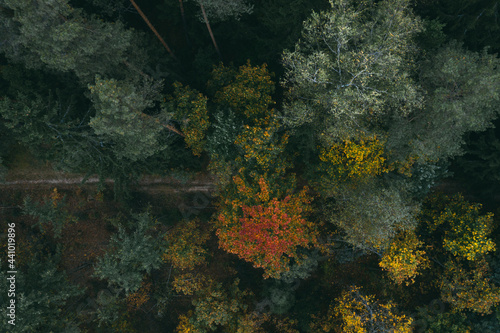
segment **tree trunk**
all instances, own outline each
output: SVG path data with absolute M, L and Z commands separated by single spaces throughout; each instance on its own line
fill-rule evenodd
M 160 41 L 171 56 L 176 60 L 178 60 L 177 58 L 163 39 L 159 34 L 139 7 L 134 1 L 135 0 L 130 0 L 130 1 L 135 8 L 143 19 L 154 33 Z
M 179 0 L 180 7 L 182 20 L 183 24 L 183 27 L 187 44 L 189 45 L 187 46 L 191 46 L 191 44 L 188 35 L 187 30 L 187 26 L 184 11 L 183 4 L 183 0 Z
M 201 0 L 199 0 L 200 9 L 202 10 L 203 17 L 205 21 L 206 25 L 210 35 L 215 48 L 220 59 L 221 61 L 222 59 L 222 57 L 220 51 L 218 47 L 215 39 L 209 22 L 207 17 L 206 12 L 203 5 L 203 1 Z

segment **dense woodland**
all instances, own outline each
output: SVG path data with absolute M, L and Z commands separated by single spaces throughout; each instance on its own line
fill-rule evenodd
M 7 322 L 7 240 L 1 237 L 2 332 L 357 332 L 463 332 L 500 333 L 500 137 L 498 114 L 500 110 L 500 2 L 491 0 L 0 0 L 0 220 L 4 237 L 9 223 L 16 224 L 16 326 Z M 54 177 L 83 177 L 77 184 L 62 181 L 43 185 L 43 181 Z

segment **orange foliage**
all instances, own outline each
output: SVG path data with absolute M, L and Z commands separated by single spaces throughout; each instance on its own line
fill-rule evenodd
M 296 252 L 299 247 L 318 246 L 317 239 L 317 232 L 313 223 L 308 221 L 303 217 L 311 210 L 308 206 L 312 199 L 307 193 L 307 187 L 297 194 L 287 195 L 282 201 L 275 198 L 269 199 L 268 185 L 264 178 L 259 178 L 259 189 L 254 198 L 258 198 L 260 203 L 249 205 L 236 201 L 231 202 L 233 209 L 223 210 L 218 216 L 217 223 L 219 227 L 217 231 L 220 246 L 228 252 L 236 254 L 241 258 L 253 263 L 254 267 L 263 268 L 265 277 L 277 277 L 283 272 L 289 269 L 290 257 L 300 262 L 301 258 L 297 257 Z M 245 186 L 241 178 L 234 178 L 240 192 L 249 194 L 252 190 Z M 237 213 L 239 207 L 242 214 Z
M 220 247 L 252 263 L 256 267 L 264 268 L 264 277 L 277 277 L 288 269 L 291 258 L 300 263 L 300 258 L 296 254 L 299 247 L 308 247 L 317 245 L 316 237 L 317 233 L 313 224 L 307 221 L 305 216 L 309 211 L 308 206 L 312 199 L 307 193 L 307 188 L 294 195 L 295 183 L 294 175 L 285 176 L 285 171 L 289 164 L 284 154 L 285 148 L 288 141 L 288 134 L 278 135 L 279 122 L 274 116 L 274 109 L 269 109 L 274 103 L 271 96 L 274 90 L 274 84 L 265 64 L 261 66 L 251 66 L 249 61 L 236 71 L 221 65 L 214 69 L 209 87 L 218 90 L 215 94 L 215 102 L 230 108 L 244 120 L 244 126 L 234 142 L 241 148 L 242 152 L 233 162 L 240 167 L 236 176 L 232 177 L 233 182 L 226 185 L 220 199 L 218 216 L 215 220 Z
M 126 300 L 129 311 L 132 311 L 138 309 L 149 300 L 150 296 L 151 288 L 151 282 L 146 282 L 146 280 L 145 279 L 142 283 L 141 287 L 135 292 L 128 295 Z
M 59 193 L 58 192 L 57 188 L 54 188 L 52 192 L 49 196 L 51 201 L 54 208 L 57 208 L 58 204 L 63 200 L 63 196 Z
M 179 318 L 179 323 L 177 327 L 176 328 L 176 332 L 179 333 L 193 333 L 197 332 L 197 330 L 195 326 L 191 323 L 190 323 L 189 319 L 192 315 L 192 311 L 188 311 L 188 316 L 180 315 Z

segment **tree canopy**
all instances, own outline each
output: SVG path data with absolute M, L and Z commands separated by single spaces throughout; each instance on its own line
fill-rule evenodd
M 499 156 L 500 64 L 498 58 L 498 0 L 161 0 L 1 0 L 0 5 L 0 215 L 2 221 L 0 285 L 10 291 L 1 297 L 16 308 L 2 308 L 16 318 L 16 327 L 3 320 L 0 330 L 18 332 L 226 332 L 230 333 L 299 332 L 499 332 L 500 322 L 499 186 Z

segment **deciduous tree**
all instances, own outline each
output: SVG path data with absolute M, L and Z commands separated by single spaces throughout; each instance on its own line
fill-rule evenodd
M 458 42 L 452 42 L 438 49 L 420 65 L 421 70 L 420 83 L 426 92 L 425 104 L 422 109 L 405 118 L 394 119 L 394 123 L 390 130 L 388 146 L 399 159 L 408 159 L 402 155 L 417 157 L 424 161 L 436 161 L 440 159 L 446 159 L 463 153 L 462 146 L 464 142 L 463 135 L 470 131 L 481 131 L 493 126 L 491 122 L 497 115 L 498 106 L 500 102 L 500 95 L 497 87 L 500 81 L 499 60 L 496 56 L 490 55 L 484 50 L 480 53 L 464 50 Z
M 333 143 L 328 149 L 322 148 L 319 156 L 321 163 L 318 168 L 320 172 L 325 172 L 326 176 L 319 180 L 335 186 L 342 183 L 354 183 L 376 177 L 381 174 L 388 172 L 390 168 L 384 156 L 384 143 L 375 135 L 366 137 L 360 134 L 360 138 L 353 140 L 349 139 L 339 142 Z
M 353 187 L 347 186 L 341 187 L 335 203 L 326 214 L 330 222 L 340 227 L 345 234 L 345 239 L 351 244 L 362 249 L 379 253 L 388 247 L 393 238 L 401 231 L 412 231 L 417 225 L 416 215 L 418 211 L 418 205 L 410 199 L 403 188 L 377 181 L 373 181 L 365 184 Z
M 387 121 L 387 114 L 407 115 L 423 103 L 416 84 L 409 75 L 412 69 L 411 56 L 415 49 L 412 43 L 412 38 L 421 28 L 421 22 L 412 14 L 407 0 L 394 0 L 377 2 L 365 1 L 357 2 L 346 0 L 331 1 L 331 10 L 313 14 L 304 24 L 303 34 L 294 51 L 284 51 L 283 61 L 286 71 L 282 84 L 288 89 L 288 101 L 284 107 L 283 120 L 288 126 L 295 127 L 308 124 L 323 142 L 331 142 L 336 139 L 350 139 L 356 130 L 362 130 L 377 126 Z
M 209 236 L 207 232 L 200 230 L 200 222 L 197 218 L 190 221 L 182 221 L 176 226 L 174 230 L 165 234 L 165 239 L 167 243 L 167 247 L 165 252 L 163 255 L 163 260 L 170 262 L 175 268 L 184 269 L 192 269 L 196 266 L 204 263 L 208 253 L 204 246 Z
M 195 275 L 189 273 L 176 277 L 173 283 L 174 291 L 195 297 L 192 302 L 194 310 L 189 312 L 187 316 L 181 316 L 179 325 L 177 327 L 177 332 L 181 333 L 194 332 L 207 332 L 222 328 L 224 332 L 239 332 L 243 333 L 258 332 L 252 328 L 259 328 L 256 322 L 252 317 L 248 310 L 247 299 L 250 294 L 249 292 L 240 290 L 238 286 L 239 280 L 237 279 L 231 284 L 226 287 L 210 278 L 199 274 Z
M 428 265 L 428 259 L 424 256 L 425 252 L 422 248 L 423 242 L 419 240 L 414 232 L 405 232 L 395 236 L 389 247 L 384 253 L 379 264 L 380 267 L 387 271 L 390 278 L 397 284 L 401 284 L 404 282 L 408 285 L 414 282 L 415 277 L 419 274 L 422 269 Z
M 181 123 L 181 127 L 187 147 L 192 148 L 193 154 L 199 156 L 203 150 L 206 143 L 205 136 L 209 125 L 209 119 L 207 107 L 207 98 L 195 90 L 176 82 L 174 85 L 174 94 L 171 99 L 166 111 L 170 111 L 174 119 Z
M 230 253 L 236 254 L 241 258 L 253 263 L 254 267 L 263 268 L 265 277 L 278 277 L 284 272 L 289 270 L 290 261 L 292 257 L 299 265 L 302 258 L 296 253 L 299 247 L 308 248 L 317 244 L 315 227 L 313 223 L 307 221 L 305 216 L 307 213 L 311 198 L 307 195 L 307 188 L 297 194 L 288 195 L 282 200 L 269 197 L 268 183 L 262 177 L 259 182 L 262 189 L 256 195 L 262 203 L 248 207 L 243 202 L 239 208 L 242 210 L 242 216 L 229 216 L 223 212 L 218 216 L 217 226 L 219 226 L 218 233 L 220 246 Z
M 440 242 L 443 249 L 450 252 L 455 257 L 473 261 L 484 258 L 484 255 L 491 251 L 494 251 L 496 247 L 492 239 L 489 237 L 492 230 L 493 217 L 493 213 L 481 214 L 481 205 L 468 203 L 461 194 L 459 194 L 451 198 L 437 195 L 430 198 L 427 203 L 431 205 L 430 209 L 426 209 L 422 218 L 431 232 L 435 232 Z
M 261 66 L 253 66 L 249 63 L 240 67 L 238 72 L 222 65 L 215 69 L 209 87 L 215 91 L 215 99 L 219 104 L 232 110 L 234 117 L 241 120 L 242 125 L 234 143 L 239 149 L 235 160 L 224 164 L 219 163 L 220 167 L 236 167 L 235 174 L 224 182 L 225 188 L 221 188 L 219 208 L 215 222 L 220 246 L 228 252 L 236 254 L 241 258 L 253 263 L 255 267 L 263 268 L 265 277 L 278 277 L 289 269 L 292 259 L 300 264 L 298 249 L 316 245 L 317 230 L 313 223 L 306 220 L 312 198 L 307 194 L 307 189 L 295 193 L 295 179 L 293 175 L 286 175 L 286 170 L 290 165 L 284 153 L 288 138 L 287 134 L 279 134 L 279 124 L 276 118 L 274 109 L 270 109 L 274 103 L 271 97 L 274 87 L 265 65 Z
M 365 295 L 361 292 L 359 287 L 353 286 L 343 292 L 341 297 L 338 298 L 335 307 L 332 303 L 326 317 L 319 326 L 320 331 L 325 332 L 332 332 L 336 325 L 337 318 L 341 321 L 342 332 L 359 333 L 392 332 L 397 333 L 412 332 L 411 324 L 413 319 L 397 312 L 394 304 L 390 302 L 385 304 L 378 302 L 373 295 Z
M 492 312 L 492 309 L 500 304 L 500 288 L 490 281 L 489 274 L 489 265 L 484 259 L 468 265 L 465 265 L 459 261 L 451 260 L 446 263 L 443 274 L 439 282 L 439 286 L 441 290 L 441 299 L 446 302 L 450 303 L 455 311 L 461 311 L 468 310 L 483 314 L 488 314 Z
M 432 268 L 439 273 L 436 283 L 441 292 L 441 300 L 450 303 L 455 311 L 472 311 L 483 314 L 490 313 L 492 308 L 500 303 L 500 288 L 492 282 L 489 265 L 485 255 L 489 252 L 494 251 L 496 245 L 490 237 L 492 218 L 492 213 L 481 214 L 481 205 L 468 203 L 460 194 L 451 198 L 441 195 L 433 195 L 427 200 L 420 216 L 421 224 L 419 231 L 432 248 L 432 253 L 427 254 L 439 265 Z

